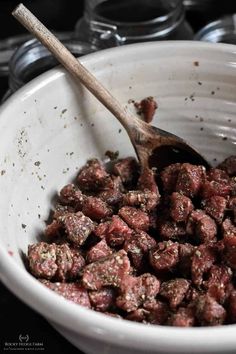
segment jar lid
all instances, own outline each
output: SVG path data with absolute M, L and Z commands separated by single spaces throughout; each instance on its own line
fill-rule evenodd
M 197 40 L 217 43 L 221 42 L 222 43 L 236 44 L 236 14 L 231 15 L 223 17 L 220 19 L 216 21 L 212 22 L 208 24 L 204 27 L 195 35 L 194 39 Z
M 5 39 L 0 41 L 0 77 L 7 76 L 9 72 L 9 62 L 11 57 L 15 51 L 17 47 L 18 47 L 23 43 L 32 38 L 32 35 L 28 34 L 23 34 L 25 35 L 19 35 L 11 37 Z
M 28 41 L 19 47 L 14 54 L 11 59 L 9 65 L 10 69 L 9 78 L 9 87 L 13 92 L 37 76 L 46 71 L 54 67 L 59 64 L 59 63 L 49 51 L 36 39 L 31 39 L 33 40 Z M 77 57 L 93 52 L 97 49 L 94 45 L 74 39 L 74 33 L 70 32 L 66 32 L 64 33 L 57 33 L 56 35 L 69 50 Z

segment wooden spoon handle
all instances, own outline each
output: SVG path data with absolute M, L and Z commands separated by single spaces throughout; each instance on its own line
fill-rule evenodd
M 100 82 L 86 69 L 58 39 L 22 4 L 19 4 L 11 14 L 37 38 L 58 60 L 76 79 L 79 79 L 90 92 L 117 118 L 127 131 L 131 138 L 131 129 L 132 123 L 137 123 L 138 119 L 126 111 L 122 106 Z

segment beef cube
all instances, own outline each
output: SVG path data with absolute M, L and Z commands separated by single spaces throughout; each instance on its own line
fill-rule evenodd
M 205 175 L 205 168 L 202 166 L 198 166 L 192 165 L 188 163 L 185 163 L 181 165 L 178 176 L 176 185 L 175 190 L 181 194 L 185 195 L 187 197 L 192 198 L 198 195 L 200 189 Z
M 167 304 L 163 302 L 158 300 L 153 299 L 151 300 L 145 301 L 143 305 L 144 309 L 148 311 L 149 312 L 147 316 L 147 322 L 152 324 L 161 325 L 165 324 L 166 321 L 168 317 L 169 310 Z
M 184 243 L 179 245 L 179 262 L 178 266 L 180 273 L 187 277 L 189 277 L 191 273 L 191 269 L 192 259 L 195 248 L 194 246 L 188 243 Z
M 234 270 L 236 270 L 236 228 L 229 219 L 227 219 L 223 222 L 222 226 L 223 232 L 224 237 L 223 238 L 224 249 L 222 253 L 223 255 L 223 259 L 227 265 L 231 267 Z
M 115 296 L 114 289 L 108 288 L 103 288 L 103 289 L 96 291 L 90 291 L 89 294 L 90 301 L 93 308 L 97 311 L 104 312 L 108 311 L 113 304 L 114 304 Z
M 106 239 L 108 244 L 113 247 L 115 246 L 119 246 L 123 244 L 125 240 L 128 240 L 131 236 L 133 232 L 128 226 L 119 216 L 115 215 L 114 215 L 108 225 L 108 227 L 106 233 Z
M 222 169 L 223 170 L 230 176 L 236 176 L 236 156 L 231 156 L 227 158 L 218 166 L 218 169 Z
M 55 207 L 55 209 L 53 213 L 53 219 L 59 221 L 60 218 L 69 213 L 73 213 L 75 212 L 75 208 L 69 205 L 65 205 L 57 204 Z
M 79 283 L 61 283 L 59 282 L 53 283 L 49 281 L 42 280 L 41 282 L 50 289 L 54 291 L 65 298 L 66 299 L 84 307 L 91 308 L 91 306 L 87 290 L 82 287 Z
M 105 186 L 106 182 L 109 177 L 108 173 L 105 170 L 101 163 L 96 159 L 91 159 L 93 160 L 88 161 L 86 165 L 81 169 L 77 177 L 77 182 L 82 191 L 96 191 L 101 189 Z
M 46 237 L 48 240 L 52 240 L 57 238 L 61 236 L 62 227 L 61 223 L 57 220 L 53 220 L 50 224 L 46 226 L 46 228 L 44 232 Z
M 130 157 L 122 159 L 121 159 L 116 162 L 113 168 L 113 173 L 118 176 L 120 176 L 122 183 L 126 184 L 124 185 L 129 185 L 134 183 L 135 179 L 137 178 L 138 166 L 137 162 L 134 158 Z
M 54 244 L 50 244 L 43 242 L 39 242 L 41 243 L 33 244 L 28 246 L 28 259 L 30 272 L 36 277 L 39 278 L 52 279 L 55 275 L 57 271 L 58 267 L 56 261 L 56 257 L 57 245 L 53 243 Z
M 224 217 L 225 210 L 227 205 L 227 201 L 224 197 L 220 196 L 213 196 L 209 198 L 204 200 L 202 203 L 204 209 L 207 214 L 214 219 L 219 224 L 221 224 Z
M 211 245 L 207 245 L 203 244 L 203 245 L 198 246 L 195 250 L 193 254 L 191 270 L 193 283 L 197 286 L 200 286 L 202 283 L 204 274 L 208 272 L 216 260 L 216 254 L 215 250 Z
M 73 184 L 68 184 L 61 189 L 59 196 L 60 197 L 60 201 L 62 204 L 76 206 L 78 211 L 82 206 L 85 199 L 85 197 L 79 189 Z
M 156 242 L 153 238 L 143 231 L 140 231 L 132 236 L 130 239 L 126 240 L 124 246 L 124 250 L 128 253 L 135 268 L 140 269 L 141 269 L 143 265 L 144 257 L 148 252 L 151 249 L 156 246 Z
M 99 260 L 112 254 L 112 250 L 111 249 L 107 244 L 105 239 L 103 239 L 99 242 L 88 251 L 87 254 L 86 258 L 89 264 L 90 263 L 95 262 Z
M 190 215 L 188 221 L 186 230 L 189 235 L 193 235 L 197 237 L 201 243 L 209 243 L 213 241 L 216 241 L 217 230 L 217 226 L 215 222 L 211 217 L 207 215 L 201 210 L 194 210 Z
M 104 186 L 104 190 L 98 193 L 98 197 L 104 201 L 109 205 L 111 206 L 115 206 L 119 204 L 122 200 L 122 192 L 124 192 L 124 187 L 122 183 L 121 178 L 118 176 L 111 176 L 111 178 L 107 180 L 107 184 Z
M 135 104 L 134 104 L 138 111 L 138 113 L 143 115 L 143 118 L 146 123 L 150 123 L 153 119 L 155 112 L 158 106 L 156 102 L 152 96 L 145 98 L 139 102 L 135 102 Z
M 67 244 L 63 244 L 61 245 L 57 245 L 56 248 L 56 257 L 57 271 L 55 275 L 56 280 L 61 282 L 65 282 L 68 278 L 68 274 L 70 271 L 73 265 L 73 260 L 72 253 L 68 245 Z
M 148 190 L 151 192 L 156 194 L 158 202 L 159 202 L 160 196 L 158 187 L 155 180 L 155 174 L 153 170 L 148 168 L 144 168 L 141 173 L 140 177 L 139 177 L 137 185 L 138 189 L 143 190 L 141 191 Z
M 230 198 L 228 202 L 228 209 L 230 209 L 231 210 L 233 214 L 233 220 L 235 225 L 236 223 L 236 197 L 234 196 Z
M 154 270 L 158 271 L 163 270 L 168 271 L 170 270 L 178 264 L 179 260 L 179 245 L 177 242 L 173 243 L 172 241 L 165 241 L 163 242 L 159 242 L 156 248 L 151 249 L 149 253 L 149 261 Z
M 186 279 L 180 278 L 175 278 L 177 279 L 170 280 L 161 284 L 160 293 L 160 295 L 167 299 L 170 305 L 170 309 L 174 309 L 181 304 L 181 303 L 184 299 L 188 291 L 190 284 Z
M 82 209 L 83 214 L 87 216 L 93 220 L 98 221 L 112 215 L 113 212 L 112 209 L 107 205 L 108 204 L 99 198 L 90 196 L 89 198 L 88 196 L 84 202 Z
M 159 196 L 157 196 L 157 194 L 146 189 L 147 190 L 142 191 L 138 190 L 130 191 L 127 193 L 123 195 L 123 202 L 122 200 L 123 205 L 128 206 L 140 207 L 142 210 L 148 212 L 154 209 L 157 205 L 159 201 Z
M 129 275 L 124 278 L 120 288 L 120 293 L 116 300 L 116 305 L 120 308 L 128 312 L 134 311 L 146 301 L 154 299 L 158 292 L 160 287 L 160 283 L 154 275 L 148 274 L 143 274 L 139 277 L 134 277 Z
M 168 325 L 172 326 L 181 327 L 190 327 L 194 326 L 195 322 L 194 312 L 192 308 L 188 307 L 180 307 L 177 311 L 176 313 L 172 313 L 169 318 L 168 321 Z
M 144 212 L 140 210 L 133 207 L 125 206 L 120 209 L 118 214 L 128 225 L 130 227 L 135 230 L 138 230 L 147 231 L 149 227 L 149 219 L 148 215 Z
M 230 294 L 228 300 L 228 314 L 230 323 L 236 323 L 236 290 L 232 290 Z
M 188 215 L 192 212 L 193 208 L 193 203 L 192 205 L 191 199 L 179 193 L 175 192 L 171 194 L 170 201 L 170 214 L 173 220 L 177 222 L 183 222 L 187 221 Z
M 201 295 L 196 299 L 195 304 L 195 315 L 199 321 L 200 325 L 207 326 L 214 326 L 221 325 L 224 323 L 226 316 L 226 312 L 224 308 L 216 301 L 208 295 Z
M 66 233 L 68 240 L 79 246 L 81 246 L 85 241 L 90 234 L 94 229 L 94 224 L 92 220 L 84 215 L 82 212 L 79 212 L 75 214 L 67 214 L 64 216 L 60 218 L 60 220 L 63 224 L 65 228 Z
M 159 221 L 158 230 L 160 235 L 162 239 L 166 240 L 173 239 L 182 239 L 180 238 L 186 235 L 186 227 L 175 222 L 171 220 L 164 220 L 162 221 L 163 222 Z
M 227 295 L 226 293 L 227 291 L 227 287 L 231 280 L 232 276 L 232 272 L 230 268 L 225 266 L 221 266 L 213 265 L 210 270 L 209 272 L 209 276 L 208 280 L 204 282 L 204 286 L 207 290 L 207 294 L 212 298 L 216 300 L 217 302 L 222 304 L 225 300 Z
M 142 308 L 139 308 L 135 310 L 128 313 L 127 317 L 126 315 L 126 320 L 128 320 L 143 323 L 147 323 L 147 318 L 149 313 L 150 312 Z
M 123 280 L 124 276 L 128 274 L 130 270 L 130 263 L 127 254 L 124 250 L 121 250 L 116 253 L 111 255 L 104 259 L 95 262 L 88 265 L 84 267 L 83 276 L 82 280 L 85 287 L 90 290 L 98 290 L 105 286 L 120 287 Z
M 229 195 L 231 190 L 231 185 L 229 176 L 223 171 L 218 169 L 211 169 L 207 174 L 207 179 L 203 182 L 201 190 L 201 196 L 206 199 L 216 195 L 225 197 Z
M 105 237 L 107 233 L 108 227 L 110 223 L 110 221 L 105 221 L 107 222 L 103 222 L 95 226 L 94 233 L 95 235 L 101 239 L 105 238 Z
M 79 251 L 75 248 L 71 248 L 72 260 L 72 266 L 68 273 L 68 275 L 69 279 L 73 279 L 71 280 L 77 279 L 80 274 L 81 271 L 85 265 L 85 260 L 84 258 Z
M 172 164 L 166 167 L 161 173 L 161 178 L 163 186 L 163 188 L 166 192 L 171 193 L 175 191 L 178 177 L 180 171 L 181 165 L 180 163 L 175 163 L 177 164 Z
M 236 177 L 232 177 L 230 180 L 230 186 L 231 192 L 231 196 L 236 196 Z

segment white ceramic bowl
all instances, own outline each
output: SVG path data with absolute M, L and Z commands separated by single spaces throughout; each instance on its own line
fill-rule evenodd
M 54 69 L 31 82 L 11 97 L 0 109 L 0 129 L 1 133 L 0 146 L 0 188 L 1 192 L 0 203 L 0 273 L 2 281 L 21 299 L 48 319 L 57 330 L 75 345 L 86 353 L 128 354 L 139 353 L 236 353 L 236 325 L 208 328 L 176 328 L 147 325 L 111 318 L 79 306 L 68 301 L 49 290 L 35 279 L 25 270 L 21 254 L 27 250 L 27 244 L 40 241 L 40 235 L 56 192 L 75 177 L 79 168 L 87 159 L 95 156 L 103 158 L 106 150 L 119 150 L 121 156 L 126 156 L 134 153 L 126 134 L 118 122 L 83 87 L 77 86 L 62 69 Z M 235 152 L 236 134 L 236 46 L 220 45 L 192 42 L 163 42 L 134 45 L 104 51 L 84 57 L 82 61 L 124 105 L 128 105 L 132 110 L 132 104 L 127 103 L 130 98 L 137 100 L 150 95 L 155 97 L 159 106 L 153 123 L 188 140 L 214 163 Z

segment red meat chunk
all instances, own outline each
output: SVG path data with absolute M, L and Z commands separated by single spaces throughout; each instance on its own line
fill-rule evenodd
M 73 265 L 73 256 L 71 251 L 68 245 L 67 244 L 64 244 L 60 245 L 56 245 L 56 257 L 57 271 L 55 275 L 55 276 L 58 281 L 65 282 L 68 278 L 68 274 L 70 271 Z
M 194 312 L 192 308 L 188 307 L 180 307 L 177 311 L 176 313 L 172 313 L 169 318 L 168 321 L 168 325 L 180 327 L 190 327 L 194 326 L 195 322 Z
M 61 236 L 62 227 L 61 223 L 57 220 L 53 220 L 46 228 L 44 232 L 46 237 L 48 240 L 52 240 L 57 238 Z
M 217 230 L 217 226 L 215 222 L 211 217 L 207 215 L 201 210 L 194 210 L 190 215 L 188 221 L 186 230 L 189 235 L 192 235 L 199 239 L 201 243 L 208 243 L 214 241 L 216 241 Z
M 59 195 L 61 204 L 62 203 L 68 205 L 76 206 L 78 211 L 81 207 L 85 199 L 85 197 L 79 189 L 73 184 L 68 184 L 62 188 Z
M 211 169 L 207 174 L 207 178 L 203 184 L 202 185 L 201 192 L 201 196 L 205 199 L 209 198 L 216 195 L 225 197 L 229 195 L 231 190 L 231 185 L 229 177 L 226 173 L 227 172 L 217 169 Z
M 138 189 L 143 190 L 141 191 L 147 190 L 151 191 L 151 192 L 156 194 L 157 196 L 158 202 L 160 198 L 159 190 L 155 180 L 155 174 L 153 170 L 148 168 L 144 168 L 141 173 L 137 184 Z
M 230 323 L 236 323 L 236 290 L 233 290 L 230 294 L 228 301 L 228 311 L 229 319 Z
M 221 196 L 213 196 L 209 198 L 204 200 L 202 203 L 204 209 L 207 214 L 214 219 L 219 224 L 221 224 L 224 217 L 225 212 L 227 204 L 227 199 Z
M 128 274 L 130 269 L 130 263 L 127 254 L 124 250 L 121 250 L 116 253 L 106 258 L 90 264 L 84 267 L 83 276 L 82 280 L 85 288 L 92 290 L 98 290 L 105 286 L 120 287 L 123 280 L 124 276 Z
M 181 194 L 185 195 L 187 197 L 192 198 L 198 195 L 200 189 L 202 184 L 202 180 L 204 179 L 205 171 L 204 167 L 202 166 L 198 166 L 192 165 L 188 163 L 185 163 L 181 165 L 178 176 L 176 185 L 175 190 Z
M 168 308 L 166 304 L 160 301 L 153 300 L 145 303 L 147 304 L 145 308 L 139 308 L 129 313 L 128 314 L 126 318 L 127 319 L 131 321 L 141 322 L 145 323 L 149 323 L 159 325 L 164 324 L 168 316 Z
M 105 169 L 100 162 L 96 159 L 91 159 L 93 160 L 88 161 L 86 165 L 81 169 L 77 177 L 77 182 L 82 191 L 86 191 L 89 190 L 94 191 L 102 189 L 106 184 L 106 182 L 109 177 L 108 173 L 105 170 Z
M 168 317 L 169 311 L 169 309 L 166 303 L 163 302 L 158 300 L 152 299 L 153 300 L 145 301 L 143 305 L 144 309 L 148 311 L 147 322 L 153 324 L 160 325 L 165 324 L 166 321 Z
M 201 285 L 203 281 L 203 277 L 205 273 L 209 271 L 216 259 L 216 253 L 212 246 L 203 244 L 196 248 L 193 254 L 191 270 L 192 274 L 192 279 L 193 283 L 197 286 Z
M 204 286 L 207 290 L 207 294 L 218 302 L 220 303 L 224 303 L 225 299 L 226 299 L 227 287 L 232 277 L 232 272 L 230 268 L 225 266 L 223 266 L 213 265 L 209 271 L 209 276 L 208 280 L 204 282 Z
M 171 220 L 164 220 L 161 222 L 160 220 L 159 224 L 158 229 L 160 235 L 162 239 L 166 240 L 173 239 L 182 239 L 180 238 L 186 235 L 186 227 Z
M 87 238 L 94 229 L 94 224 L 92 220 L 84 215 L 82 212 L 79 212 L 75 214 L 67 214 L 60 218 L 60 220 L 64 226 L 68 240 L 72 241 L 75 244 L 79 246 L 83 244 Z
M 116 305 L 120 308 L 128 312 L 134 311 L 146 301 L 154 299 L 158 292 L 160 287 L 160 283 L 154 275 L 148 274 L 143 274 L 139 277 L 134 277 L 129 275 L 124 278 L 121 284 L 120 289 L 120 293 L 116 300 Z
M 127 320 L 138 322 L 144 323 L 148 323 L 148 319 L 149 311 L 148 311 L 143 308 L 139 308 L 135 310 L 128 313 L 128 315 L 126 317 Z
M 154 209 L 157 205 L 159 201 L 159 197 L 157 194 L 146 189 L 147 190 L 142 191 L 138 190 L 130 191 L 127 193 L 123 195 L 123 205 L 138 207 L 139 207 L 144 211 L 148 212 Z
M 187 220 L 188 216 L 192 211 L 193 209 L 193 205 L 190 198 L 187 197 L 179 193 L 175 192 L 171 194 L 170 201 L 170 213 L 173 220 L 177 222 L 184 222 Z
M 69 279 L 73 279 L 71 280 L 78 278 L 78 275 L 79 277 L 81 271 L 85 265 L 85 260 L 83 256 L 81 254 L 78 249 L 74 248 L 71 248 L 72 258 L 72 266 L 68 272 L 68 275 Z
M 53 219 L 59 221 L 61 225 L 60 218 L 69 213 L 73 213 L 75 212 L 75 208 L 69 205 L 56 204 L 55 209 L 53 213 Z
M 148 123 L 150 123 L 153 119 L 155 112 L 158 106 L 156 102 L 152 96 L 145 98 L 139 102 L 135 102 L 135 106 L 138 110 L 138 113 L 143 115 L 144 121 Z
M 230 198 L 228 202 L 228 209 L 230 209 L 233 215 L 233 220 L 235 225 L 236 223 L 236 197 L 234 196 Z
M 118 214 L 128 225 L 130 227 L 135 230 L 140 230 L 147 231 L 149 227 L 149 219 L 148 215 L 144 212 L 140 210 L 133 207 L 125 206 L 120 209 Z
M 61 283 L 59 282 L 53 283 L 49 281 L 42 280 L 41 282 L 50 289 L 54 291 L 68 300 L 85 307 L 90 308 L 91 308 L 91 306 L 87 290 L 82 287 L 79 283 Z
M 179 245 L 177 242 L 173 243 L 172 241 L 165 241 L 163 242 L 159 242 L 156 248 L 151 249 L 149 253 L 149 260 L 151 265 L 156 271 L 165 270 L 170 270 L 175 266 L 176 266 L 179 261 Z
M 171 193 L 175 191 L 178 177 L 180 171 L 181 165 L 180 163 L 176 163 L 168 166 L 161 172 L 161 178 L 163 186 L 163 188 L 166 192 Z
M 112 254 L 112 250 L 111 249 L 107 244 L 105 239 L 102 239 L 102 240 L 95 245 L 96 246 L 91 247 L 87 254 L 86 258 L 89 263 L 95 262 L 99 260 Z
M 140 269 L 143 265 L 144 257 L 148 252 L 151 249 L 156 246 L 156 241 L 144 231 L 140 231 L 132 236 L 130 239 L 126 240 L 124 245 L 124 249 L 128 254 L 135 268 Z
M 132 157 L 128 157 L 128 158 L 121 159 L 116 163 L 115 164 L 113 168 L 113 173 L 116 175 L 120 176 L 121 180 L 125 185 L 130 184 L 135 180 L 137 175 L 138 167 L 137 161 L 133 158 Z
M 179 245 L 179 262 L 178 267 L 180 271 L 184 276 L 189 277 L 189 276 L 191 272 L 192 259 L 195 248 L 194 246 L 188 243 L 184 243 Z
M 226 312 L 224 308 L 216 301 L 208 295 L 201 295 L 196 299 L 195 304 L 195 314 L 200 324 L 204 326 L 215 326 L 223 324 L 225 320 L 226 316 Z
M 124 188 L 120 177 L 118 176 L 111 176 L 111 178 L 109 179 L 107 184 L 101 192 L 99 192 L 97 196 L 111 206 L 115 206 L 119 204 L 122 200 L 122 193 L 124 190 Z
M 174 309 L 181 304 L 181 303 L 184 299 L 188 291 L 190 284 L 188 280 L 181 278 L 175 278 L 177 279 L 170 280 L 161 284 L 160 293 L 160 295 L 167 299 L 170 305 L 170 309 Z
M 131 236 L 133 232 L 128 226 L 119 216 L 115 215 L 114 215 L 109 223 L 105 234 L 107 242 L 110 246 L 119 246 L 123 244 L 125 240 L 128 240 Z
M 110 221 L 106 221 L 101 223 L 96 226 L 95 227 L 94 231 L 93 231 L 95 235 L 101 239 L 105 238 L 105 237 L 107 233 L 108 227 L 110 223 Z
M 236 176 L 236 156 L 231 156 L 227 158 L 217 167 L 220 169 L 224 170 L 230 176 Z
M 107 205 L 108 204 L 99 198 L 89 196 L 91 197 L 87 197 L 83 204 L 82 210 L 83 214 L 91 218 L 92 220 L 99 221 L 102 219 L 112 215 L 113 212 L 112 209 Z
M 114 289 L 108 288 L 103 288 L 103 289 L 96 291 L 90 291 L 89 294 L 90 301 L 93 308 L 97 311 L 104 312 L 108 311 L 113 304 L 114 304 L 115 296 Z
M 56 262 L 57 252 L 57 245 L 53 243 L 54 244 L 50 244 L 43 242 L 41 242 L 36 244 L 30 245 L 28 247 L 28 259 L 30 272 L 35 276 L 39 278 L 41 278 L 50 279 L 54 277 L 57 271 L 58 267 Z
M 236 228 L 229 219 L 227 219 L 223 222 L 222 226 L 224 238 L 223 236 L 223 243 L 225 248 L 223 252 L 223 258 L 226 264 L 232 268 L 234 270 L 236 270 Z

